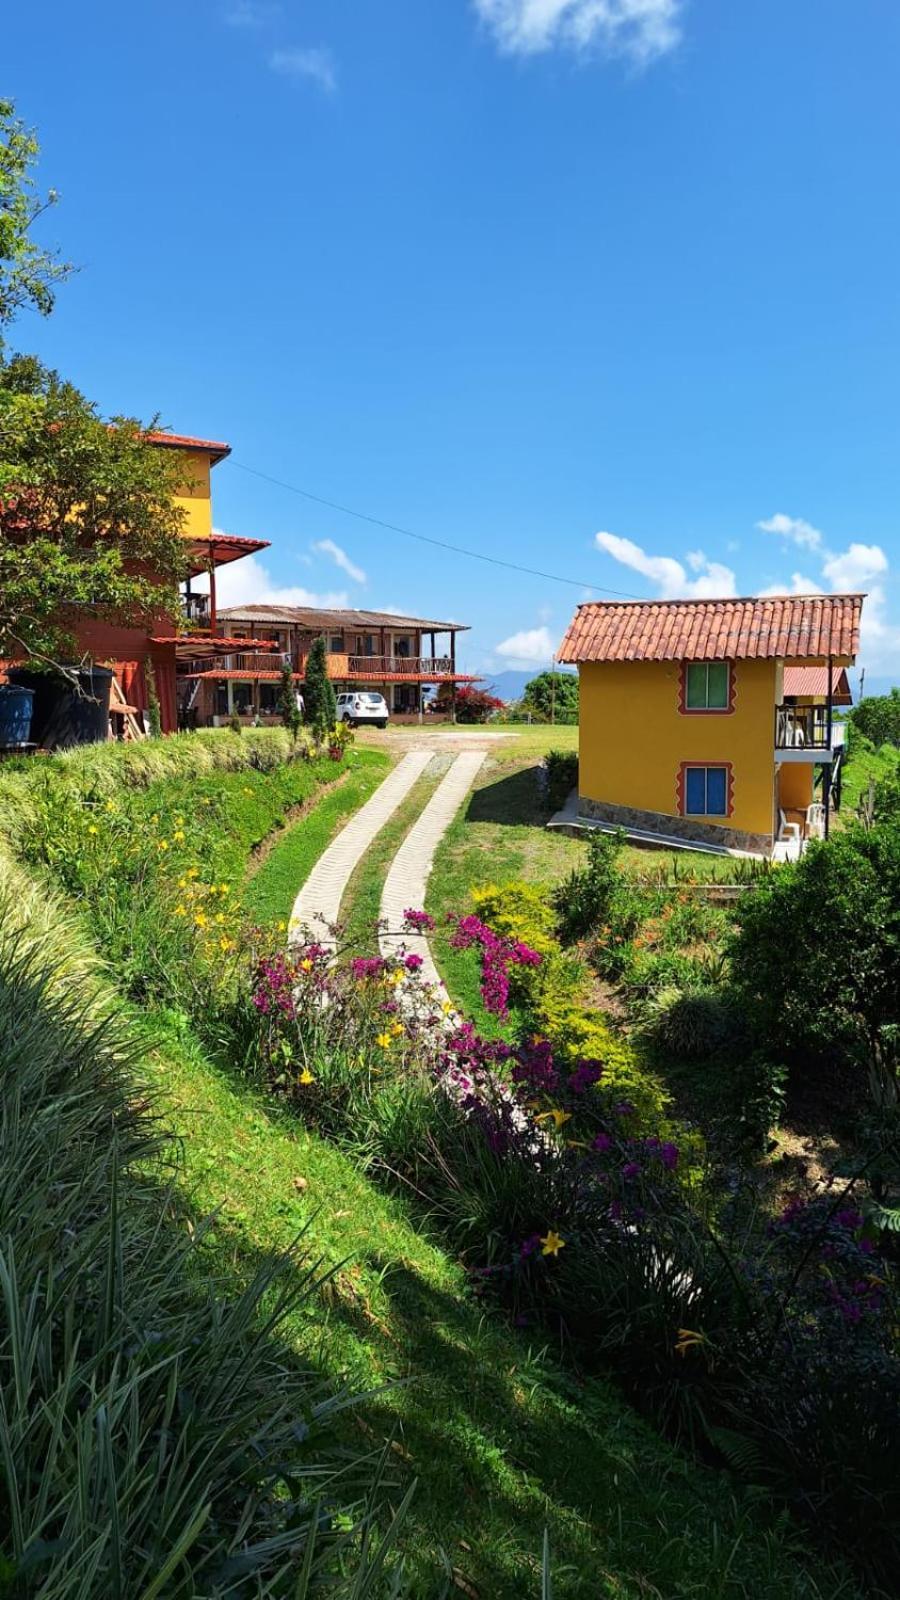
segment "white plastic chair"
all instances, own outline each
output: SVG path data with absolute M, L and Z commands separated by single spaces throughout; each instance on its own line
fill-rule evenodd
M 822 838 L 824 834 L 824 826 L 825 812 L 824 805 L 820 802 L 813 802 L 806 808 L 806 819 L 805 830 L 807 838 Z
M 801 836 L 801 825 L 797 822 L 792 822 L 787 819 L 784 811 L 779 809 L 779 838 L 783 840 L 795 840 L 799 843 Z

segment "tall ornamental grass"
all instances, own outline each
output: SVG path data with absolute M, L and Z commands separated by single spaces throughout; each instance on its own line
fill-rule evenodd
M 57 902 L 38 907 L 19 883 L 0 885 L 0 1593 L 43 1600 L 148 1600 L 178 1597 L 375 1596 L 394 1591 L 383 1574 L 388 1543 L 375 1539 L 374 1511 L 382 1469 L 376 1461 L 352 1459 L 337 1440 L 335 1422 L 349 1401 L 303 1364 L 280 1337 L 284 1318 L 315 1296 L 324 1274 L 300 1245 L 289 1255 L 247 1264 L 247 1288 L 224 1300 L 206 1267 L 206 1224 L 190 1215 L 168 1187 L 174 1150 L 140 1084 L 139 1047 L 124 1018 L 106 1002 Z

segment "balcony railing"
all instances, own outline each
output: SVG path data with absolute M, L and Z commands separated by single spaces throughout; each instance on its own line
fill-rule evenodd
M 814 752 L 833 750 L 843 745 L 845 733 L 843 723 L 832 721 L 830 744 L 826 707 L 820 706 L 781 706 L 776 708 L 776 722 L 775 739 L 776 749 L 787 750 L 807 749 Z
M 376 678 L 386 675 L 407 675 L 412 677 L 448 675 L 454 670 L 450 656 L 431 657 L 350 655 L 349 660 L 349 672 L 351 676 Z
M 182 607 L 185 620 L 194 627 L 208 628 L 210 624 L 210 613 L 209 598 L 208 594 L 198 594 L 182 595 Z

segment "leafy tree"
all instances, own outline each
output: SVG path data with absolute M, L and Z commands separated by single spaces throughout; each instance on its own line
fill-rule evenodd
M 283 726 L 290 732 L 293 739 L 297 738 L 301 724 L 301 714 L 297 701 L 297 697 L 290 660 L 286 657 L 282 662 L 278 701 L 279 710 Z
M 525 687 L 523 702 L 525 709 L 548 721 L 552 719 L 559 723 L 574 723 L 578 721 L 579 699 L 579 686 L 577 674 L 554 671 L 544 671 L 531 680 Z
M 872 696 L 864 698 L 850 713 L 852 727 L 869 740 L 877 748 L 885 744 L 900 746 L 900 688 L 894 686 L 886 696 Z
M 305 715 L 319 740 L 324 739 L 335 726 L 337 715 L 335 692 L 327 671 L 327 654 L 325 640 L 320 637 L 314 641 L 307 659 L 304 686 Z
M 480 724 L 486 722 L 492 713 L 502 708 L 503 702 L 488 692 L 466 684 L 456 690 L 456 718 L 459 723 L 470 724 Z M 440 710 L 449 713 L 453 704 L 452 686 L 443 683 L 439 689 L 436 702 Z
M 46 316 L 54 305 L 54 286 L 72 271 L 71 266 L 60 262 L 57 255 L 40 247 L 30 236 L 32 225 L 59 198 L 53 189 L 43 199 L 36 194 L 31 174 L 39 149 L 35 136 L 16 116 L 13 102 L 0 98 L 0 350 L 3 344 L 2 327 L 10 323 L 19 310 L 29 306 Z
M 120 417 L 107 424 L 80 391 L 29 356 L 0 359 L 0 656 L 30 655 L 50 660 L 73 658 L 78 624 L 86 615 L 128 626 L 175 620 L 181 612 L 178 585 L 185 568 L 183 513 L 172 504 L 183 471 L 176 454 L 148 444 L 147 428 L 134 419 Z
M 763 880 L 742 900 L 738 912 L 739 928 L 731 951 L 734 982 L 746 1001 L 765 1047 L 784 1052 L 794 1069 L 807 1072 L 836 1057 L 867 1072 L 875 1099 L 889 1099 L 896 1093 L 900 1047 L 897 998 L 900 993 L 900 823 L 892 819 L 868 830 L 855 826 L 827 841 L 813 844 L 798 862 L 783 866 Z

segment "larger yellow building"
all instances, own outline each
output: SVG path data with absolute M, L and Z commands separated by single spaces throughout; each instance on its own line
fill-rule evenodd
M 578 665 L 580 678 L 579 811 L 583 817 L 620 825 L 633 832 L 770 855 L 778 838 L 798 839 L 811 829 L 820 807 L 826 824 L 840 762 L 843 729 L 832 717 L 838 674 L 856 658 L 862 594 L 723 600 L 588 603 L 579 607 L 559 651 L 559 661 Z M 785 693 L 784 676 L 787 665 L 825 668 L 824 693 L 803 702 Z

